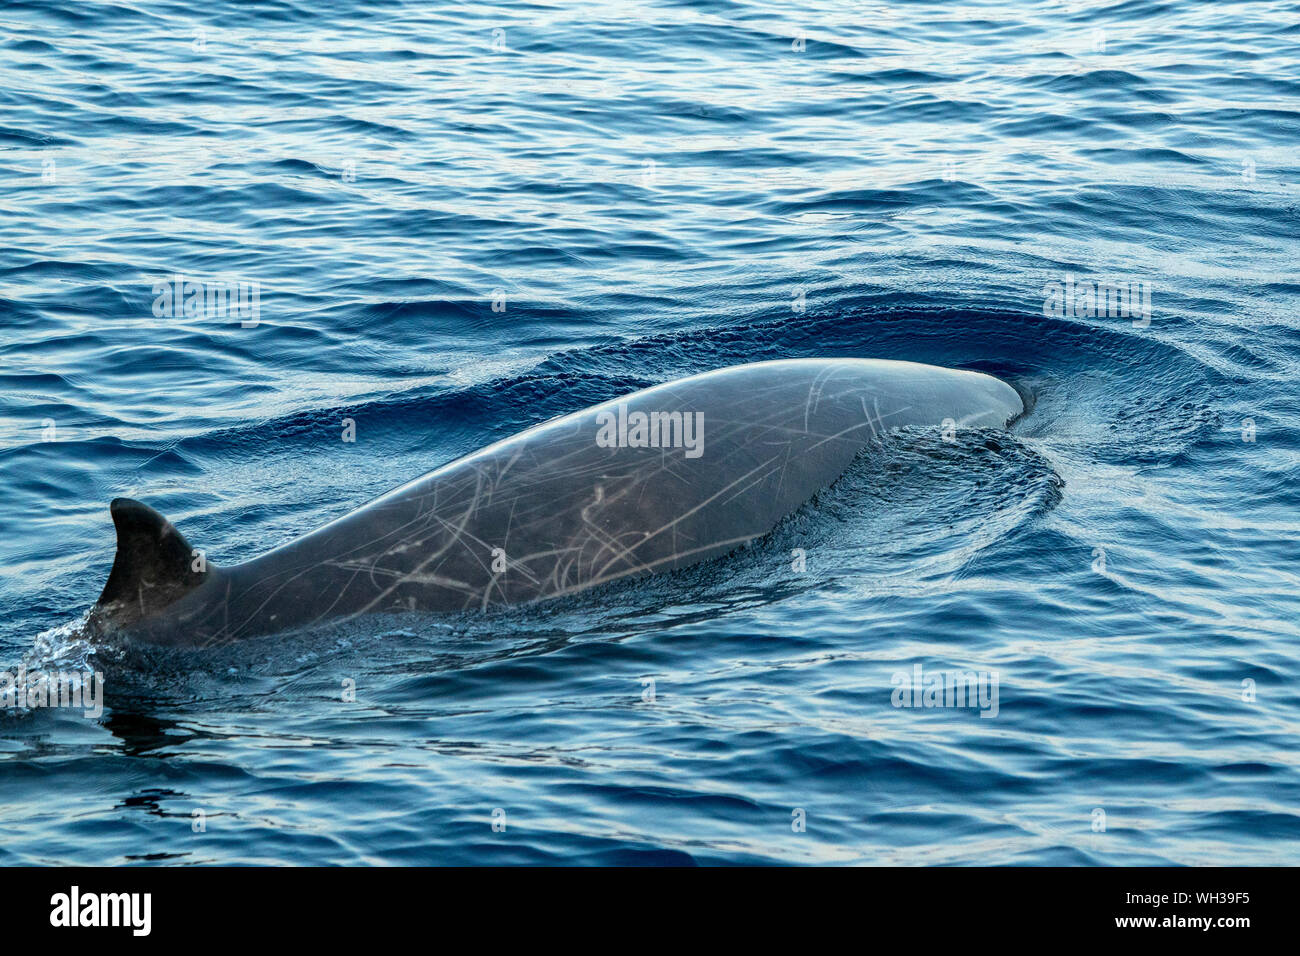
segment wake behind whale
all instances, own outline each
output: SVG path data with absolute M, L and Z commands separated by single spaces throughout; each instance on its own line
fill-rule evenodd
M 238 566 L 223 569 L 205 561 L 164 517 L 136 500 L 116 499 L 110 506 L 118 538 L 113 569 L 90 618 L 96 629 L 158 644 L 205 646 L 377 612 L 400 610 L 457 611 L 515 605 L 567 595 L 618 579 L 689 566 L 727 553 L 762 535 L 837 478 L 870 439 L 905 426 L 1001 427 L 1023 412 L 1021 398 L 1009 385 L 988 375 L 905 362 L 856 359 L 792 359 L 731 367 L 669 382 L 550 421 L 455 460 L 288 544 Z

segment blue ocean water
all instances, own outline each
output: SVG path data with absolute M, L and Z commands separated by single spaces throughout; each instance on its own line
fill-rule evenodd
M 0 14 L 0 666 L 104 672 L 105 710 L 0 710 L 0 863 L 492 863 L 1287 864 L 1300 863 L 1300 519 L 1300 152 L 1300 6 L 1288 2 L 687 3 L 107 2 L 17 0 Z M 91 646 L 79 624 L 106 580 L 115 542 L 106 504 L 120 494 L 150 502 L 219 565 L 250 559 L 445 461 L 536 423 L 659 381 L 740 362 L 799 356 L 877 356 L 980 369 L 1010 380 L 1033 404 L 1010 434 L 908 435 L 877 449 L 760 543 L 721 561 L 554 604 L 487 616 L 382 618 L 198 654 Z M 897 681 L 916 669 L 997 675 L 998 709 L 895 706 Z M 157 284 L 178 277 L 257 289 L 256 314 L 157 313 Z M 1095 309 L 1094 282 L 1130 290 L 1126 310 Z

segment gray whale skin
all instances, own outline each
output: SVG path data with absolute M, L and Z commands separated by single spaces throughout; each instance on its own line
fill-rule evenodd
M 483 609 L 553 598 L 625 577 L 679 568 L 725 554 L 760 536 L 836 479 L 870 439 L 901 426 L 1003 427 L 1024 411 L 1020 395 L 1006 383 L 985 374 L 896 361 L 857 359 L 794 359 L 726 368 L 662 384 L 534 427 L 435 469 L 352 512 L 244 564 L 223 568 L 195 560 L 196 553 L 165 517 L 135 500 L 118 498 L 111 505 L 118 546 L 109 579 L 89 618 L 94 628 L 154 644 L 208 646 L 375 612 Z

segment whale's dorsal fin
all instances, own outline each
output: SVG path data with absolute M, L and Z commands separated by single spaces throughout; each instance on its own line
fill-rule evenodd
M 118 497 L 111 502 L 110 509 L 117 535 L 117 550 L 109 578 L 94 610 L 100 619 L 117 626 L 127 626 L 169 605 L 200 584 L 210 566 L 192 550 L 188 542 L 162 514 L 138 501 Z

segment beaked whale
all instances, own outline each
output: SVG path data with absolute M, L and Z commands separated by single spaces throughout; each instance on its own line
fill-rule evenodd
M 842 474 L 870 438 L 909 426 L 1003 427 L 1024 411 L 1017 390 L 990 375 L 897 361 L 858 359 L 791 359 L 725 368 L 656 386 L 544 423 L 452 461 L 287 544 L 228 569 L 204 562 L 165 517 L 140 502 L 119 497 L 110 504 L 118 545 L 109 579 L 89 618 L 96 629 L 155 644 L 208 646 L 380 611 L 481 609 L 554 598 L 617 579 L 683 567 L 725 554 L 766 533 Z

